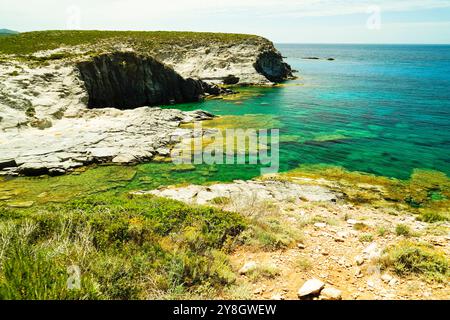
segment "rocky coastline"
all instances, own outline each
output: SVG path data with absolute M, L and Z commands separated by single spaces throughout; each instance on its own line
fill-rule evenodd
M 178 128 L 182 122 L 210 119 L 212 115 L 202 112 L 185 113 L 174 110 L 154 108 L 154 106 L 200 101 L 205 97 L 230 93 L 222 84 L 247 85 L 270 85 L 292 78 L 292 70 L 269 40 L 259 37 L 239 37 L 239 41 L 205 40 L 163 42 L 151 46 L 135 37 L 120 40 L 100 41 L 96 46 L 83 44 L 38 51 L 26 56 L 19 54 L 3 54 L 0 46 L 0 175 L 11 175 L 62 174 L 74 168 L 95 162 L 135 163 L 150 160 L 156 155 L 168 155 L 167 147 L 173 135 L 188 133 Z

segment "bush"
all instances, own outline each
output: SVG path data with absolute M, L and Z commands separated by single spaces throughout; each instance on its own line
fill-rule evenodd
M 373 240 L 373 235 L 368 233 L 364 234 L 362 234 L 359 238 L 360 241 L 363 242 L 372 242 Z
M 256 268 L 249 272 L 249 276 L 252 282 L 256 282 L 261 280 L 264 279 L 273 279 L 280 275 L 280 271 L 276 266 L 263 264 L 265 265 L 262 265 L 256 267 Z
M 409 227 L 409 226 L 402 224 L 398 224 L 396 227 L 395 231 L 398 236 L 403 236 L 407 237 L 411 236 L 411 231 Z
M 191 207 L 176 201 L 144 196 L 140 197 L 114 196 L 104 194 L 76 200 L 63 204 L 49 205 L 37 212 L 32 208 L 19 211 L 9 209 L 4 214 L 0 211 L 0 238 L 4 240 L 3 249 L 0 253 L 0 299 L 141 299 L 174 296 L 182 294 L 195 294 L 196 287 L 203 291 L 218 289 L 235 280 L 224 250 L 229 248 L 232 239 L 240 234 L 246 227 L 246 222 L 240 215 L 206 207 Z M 67 290 L 68 267 L 73 265 L 78 266 L 82 273 L 80 290 Z
M 448 213 L 431 210 L 425 210 L 419 215 L 418 220 L 421 221 L 425 222 L 432 223 L 443 221 L 449 221 L 450 217 Z
M 410 241 L 404 241 L 387 249 L 385 255 L 382 259 L 382 266 L 386 268 L 392 268 L 398 275 L 419 274 L 425 275 L 433 279 L 442 280 L 449 277 L 449 261 L 445 254 L 427 245 L 414 243 Z

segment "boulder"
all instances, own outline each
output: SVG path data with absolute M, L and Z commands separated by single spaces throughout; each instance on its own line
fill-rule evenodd
M 240 78 L 233 75 L 230 75 L 226 76 L 223 80 L 223 84 L 228 85 L 234 85 L 238 83 L 239 83 Z
M 313 296 L 318 296 L 323 288 L 325 287 L 325 283 L 320 280 L 316 279 L 311 279 L 307 281 L 303 284 L 303 286 L 299 289 L 298 294 L 299 299 L 304 299 L 309 298 Z
M 127 164 L 135 162 L 136 160 L 135 156 L 134 156 L 130 154 L 120 154 L 118 155 L 112 159 L 113 164 L 114 163 L 123 164 Z
M 342 292 L 339 290 L 333 287 L 329 287 L 327 286 L 320 292 L 320 296 L 319 299 L 322 300 L 342 300 Z

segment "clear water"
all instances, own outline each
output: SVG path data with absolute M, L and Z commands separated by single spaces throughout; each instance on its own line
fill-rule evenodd
M 450 46 L 350 45 L 290 45 L 276 45 L 290 65 L 298 71 L 299 79 L 288 82 L 285 86 L 267 89 L 246 89 L 255 91 L 256 96 L 238 101 L 224 101 L 216 100 L 179 106 L 183 110 L 201 108 L 219 115 L 263 114 L 272 115 L 280 121 L 282 140 L 280 153 L 282 170 L 289 170 L 301 164 L 316 164 L 321 163 L 341 166 L 352 171 L 359 171 L 404 179 L 408 178 L 414 168 L 434 169 L 450 174 Z M 239 168 L 234 169 L 227 167 L 235 173 L 237 178 L 248 173 L 239 173 Z M 325 58 L 320 60 L 308 60 L 302 58 L 311 56 Z M 336 60 L 330 61 L 324 59 L 331 57 Z

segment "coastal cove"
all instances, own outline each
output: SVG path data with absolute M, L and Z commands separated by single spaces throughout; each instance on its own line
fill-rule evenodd
M 450 93 L 446 89 L 450 84 L 450 46 L 408 46 L 315 45 L 277 45 L 293 69 L 299 70 L 298 78 L 273 87 L 239 87 L 233 88 L 239 93 L 201 102 L 168 106 L 184 111 L 205 110 L 221 117 L 203 125 L 213 128 L 280 128 L 280 171 L 285 172 L 303 166 L 327 165 L 341 167 L 350 172 L 355 171 L 405 180 L 409 179 L 414 169 L 428 169 L 450 174 Z M 35 190 L 35 196 L 47 192 L 49 196 L 54 193 L 67 199 L 71 195 L 97 192 L 94 180 L 99 181 L 97 174 L 102 176 L 107 169 L 117 175 L 120 184 L 102 182 L 102 189 L 117 188 L 125 190 L 149 190 L 168 185 L 193 183 L 198 184 L 252 179 L 260 175 L 260 168 L 256 165 L 200 165 L 178 170 L 174 164 L 153 162 L 130 167 L 115 166 L 110 169 L 103 168 L 82 170 L 71 177 L 21 178 L 0 182 L 5 187 L 16 185 L 25 190 Z M 36 201 L 28 191 L 4 200 Z M 324 58 L 319 60 L 303 59 L 312 55 Z M 61 181 L 67 181 L 70 190 Z M 325 60 L 332 56 L 334 61 Z M 129 171 L 136 172 L 129 177 Z M 48 197 L 41 197 L 41 202 Z M 79 183 L 79 188 L 73 188 Z
M 271 300 L 444 299 L 450 298 L 450 223 L 450 92 L 450 46 L 275 45 L 265 38 L 253 35 L 170 32 L 45 31 L 20 34 L 0 40 L 0 299 L 160 300 L 185 299 Z M 174 163 L 176 148 L 189 151 L 181 160 L 196 160 L 195 146 L 209 148 L 215 141 L 237 153 L 224 163 Z M 229 129 L 241 129 L 230 144 L 219 137 Z M 259 164 L 227 164 L 228 160 L 252 159 L 258 153 Z M 264 137 L 251 145 L 248 128 Z M 242 136 L 249 137 L 249 145 L 238 143 Z M 269 166 L 279 168 L 278 172 L 265 171 Z

